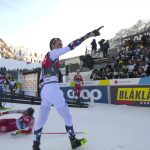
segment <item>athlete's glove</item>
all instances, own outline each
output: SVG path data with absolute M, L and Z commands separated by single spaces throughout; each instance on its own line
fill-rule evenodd
M 11 133 L 12 136 L 16 136 L 21 134 L 21 131 L 19 130 L 17 130 Z
M 93 31 L 88 33 L 84 36 L 71 42 L 72 43 L 68 44 L 68 46 L 70 49 L 71 50 L 72 50 L 76 47 L 78 46 L 84 41 L 88 38 L 91 37 L 95 37 L 100 35 L 100 34 L 99 30 L 103 28 L 105 26 L 102 26 L 97 29 L 93 30 Z
M 99 27 L 99 28 L 92 31 L 88 33 L 87 34 L 88 39 L 90 37 L 95 37 L 100 35 L 100 31 L 99 33 L 100 29 L 101 29 L 105 26 L 103 26 Z

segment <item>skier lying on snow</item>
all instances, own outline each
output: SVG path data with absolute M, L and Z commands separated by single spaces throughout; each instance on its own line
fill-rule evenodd
M 31 134 L 35 120 L 34 116 L 33 118 L 34 109 L 31 107 L 27 108 L 29 109 L 23 110 L 14 110 L 10 111 L 0 112 L 0 115 L 11 114 L 17 113 L 21 113 L 22 114 L 20 118 L 16 119 L 12 118 L 4 119 L 0 119 L 0 132 L 10 132 L 15 131 L 11 134 L 15 135 L 20 134 Z

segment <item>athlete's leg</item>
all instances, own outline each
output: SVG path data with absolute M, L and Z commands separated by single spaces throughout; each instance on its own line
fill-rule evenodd
M 0 119 L 0 125 L 4 125 L 7 124 L 8 120 L 9 119 Z
M 46 100 L 49 99 L 49 98 L 46 93 L 48 92 L 47 89 L 42 90 L 44 89 L 42 89 L 41 94 L 41 98 L 42 100 L 39 113 L 39 116 L 36 123 L 34 127 L 34 137 L 33 146 L 33 150 L 40 150 L 39 146 L 40 144 L 41 135 L 43 127 L 47 120 L 49 113 L 51 109 L 51 106 L 52 104 Z
M 36 150 L 41 150 L 39 148 L 41 137 L 43 127 L 47 120 L 51 107 L 49 106 L 50 107 L 41 104 L 40 109 L 39 116 L 35 125 L 34 130 L 34 137 L 33 146 L 33 150 L 35 149 Z
M 0 119 L 0 125 L 4 125 L 4 126 L 9 124 L 13 124 L 15 121 L 16 123 L 16 119 Z
M 16 130 L 17 130 L 16 123 L 16 119 L 1 119 L 0 122 L 0 132 L 10 132 Z
M 51 108 L 43 105 L 41 105 L 40 108 L 39 112 L 39 116 L 35 125 L 34 129 L 37 130 L 43 127 L 43 126 L 46 122 Z
M 75 83 L 74 92 L 74 96 L 77 96 L 77 85 Z
M 73 128 L 72 117 L 70 113 L 69 109 L 67 105 L 64 106 L 59 108 L 56 108 L 58 112 L 63 119 L 65 124 L 66 131 L 68 132 L 70 138 L 71 137 L 75 137 L 74 129 Z
M 71 116 L 67 105 L 59 108 L 57 108 L 57 110 L 60 115 L 64 120 L 65 124 L 65 127 L 69 137 L 72 148 L 73 149 L 74 149 L 82 145 L 82 143 L 85 143 L 86 141 L 86 139 L 82 138 L 84 139 L 77 139 L 75 134 L 72 121 L 72 117 Z
M 53 103 L 58 112 L 63 119 L 65 124 L 66 129 L 69 134 L 70 137 L 75 137 L 74 131 L 73 128 L 72 117 L 69 110 L 67 103 L 66 103 L 64 98 L 60 90 L 61 89 L 56 87 L 58 86 L 56 84 L 55 91 L 56 92 L 51 93 L 50 97 L 53 99 Z
M 72 117 L 68 108 L 67 103 L 65 106 L 58 108 L 56 108 L 58 112 L 63 119 L 66 126 L 72 126 L 73 122 L 72 124 Z
M 51 108 L 47 106 L 41 105 L 40 107 L 39 116 L 35 125 L 34 129 L 35 139 L 33 140 L 37 141 L 40 141 L 41 134 L 43 126 L 46 122 Z
M 80 102 L 80 95 L 81 87 L 78 83 L 77 89 L 78 93 L 77 97 L 78 95 L 78 97 L 77 101 Z

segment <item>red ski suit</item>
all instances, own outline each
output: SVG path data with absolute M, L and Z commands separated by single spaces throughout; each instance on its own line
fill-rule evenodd
M 20 130 L 21 133 L 23 133 L 27 134 L 32 132 L 33 124 L 34 124 L 34 120 L 35 120 L 33 116 L 26 115 L 24 112 L 21 117 L 18 119 L 11 118 L 9 119 L 0 119 L 0 132 L 9 132 L 17 130 Z
M 81 75 L 77 74 L 74 76 L 75 85 L 74 90 L 74 95 L 78 97 L 78 100 L 80 100 L 81 84 L 83 84 L 83 77 Z

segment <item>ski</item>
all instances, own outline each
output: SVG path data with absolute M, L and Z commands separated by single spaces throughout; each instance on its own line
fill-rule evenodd
M 11 133 L 11 136 L 20 136 L 22 134 Z
M 26 135 L 30 135 L 32 133 L 22 133 L 18 130 L 17 130 L 13 132 L 12 131 L 11 136 L 15 136 Z
M 65 134 L 69 134 L 66 132 L 42 132 L 42 134 L 53 134 L 51 135 L 55 134 L 53 135 Z M 88 133 L 86 129 L 85 131 L 74 132 L 76 133 L 74 134 L 87 134 Z
M 69 104 L 68 106 L 70 107 L 83 108 L 88 108 L 88 106 L 82 105 Z
M 71 101 L 67 101 L 68 106 L 71 107 L 75 107 L 84 108 L 88 108 L 89 106 L 89 104 L 81 102 Z
M 69 133 L 66 132 L 42 132 L 42 134 L 56 135 L 64 135 Z M 18 133 L 13 133 L 15 132 L 11 133 L 11 136 L 18 136 L 25 135 L 29 135 L 31 134 Z M 75 134 L 87 134 L 89 132 L 86 130 L 84 131 L 75 132 Z
M 72 104 L 81 105 L 89 106 L 89 104 L 84 102 L 80 102 L 72 101 L 67 101 L 68 104 Z
M 11 133 L 11 136 L 19 136 L 30 135 L 30 134 L 21 133 L 17 134 L 19 133 L 15 134 L 17 133 Z
M 11 110 L 11 108 L 1 107 L 0 110 Z

